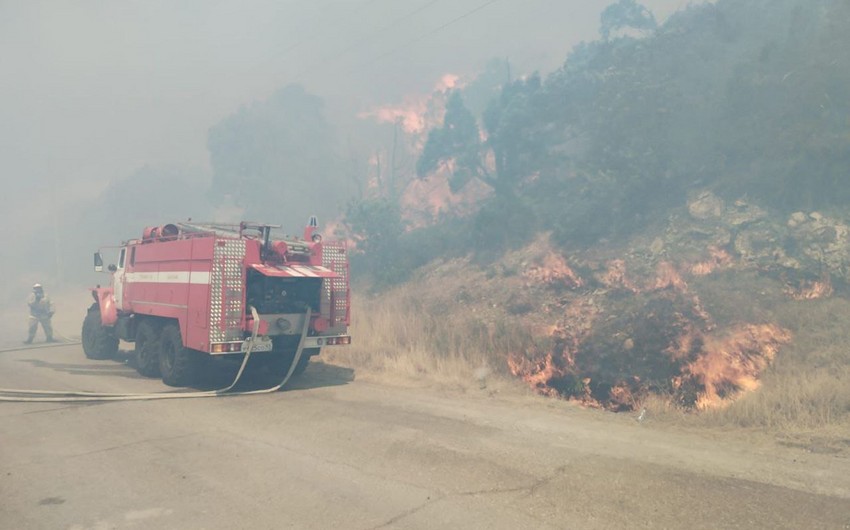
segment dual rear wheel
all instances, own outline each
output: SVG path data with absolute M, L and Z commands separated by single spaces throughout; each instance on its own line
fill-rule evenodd
M 178 387 L 189 386 L 195 381 L 204 361 L 205 353 L 184 347 L 179 326 L 176 322 L 161 322 L 155 319 L 145 318 L 138 325 L 135 338 L 135 363 L 138 373 L 146 377 L 161 377 L 166 385 Z M 99 308 L 95 303 L 89 310 L 83 324 L 82 335 L 83 348 L 87 358 L 100 360 L 112 358 L 118 351 L 119 341 L 112 328 L 102 326 Z M 287 374 L 294 358 L 294 352 L 276 352 L 257 359 L 263 367 L 276 376 L 283 377 Z M 294 377 L 302 374 L 308 366 L 311 356 L 319 353 L 306 348 L 293 372 Z
M 136 369 L 142 375 L 148 377 L 155 377 L 160 376 L 165 384 L 178 387 L 191 385 L 195 380 L 203 362 L 203 353 L 184 347 L 179 326 L 173 322 L 162 324 L 152 320 L 143 320 L 138 326 L 136 331 L 135 354 Z

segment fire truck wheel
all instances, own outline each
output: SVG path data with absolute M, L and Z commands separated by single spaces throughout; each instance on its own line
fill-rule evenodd
M 87 358 L 95 360 L 102 360 L 111 358 L 118 352 L 119 340 L 114 335 L 112 330 L 103 326 L 101 322 L 100 310 L 97 304 L 93 304 L 89 309 L 87 314 L 84 320 L 81 334 L 83 350 Z
M 142 321 L 137 328 L 135 340 L 135 363 L 138 373 L 146 377 L 160 377 L 160 362 L 159 358 L 160 344 L 158 332 L 158 328 L 151 321 Z
M 168 324 L 163 329 L 160 340 L 159 366 L 163 382 L 170 386 L 188 386 L 193 382 L 198 372 L 201 360 L 200 353 L 183 346 L 180 330 L 178 324 Z

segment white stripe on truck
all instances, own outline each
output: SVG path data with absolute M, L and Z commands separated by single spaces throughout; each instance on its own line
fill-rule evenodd
M 210 271 L 162 271 L 160 272 L 139 272 L 127 273 L 124 275 L 125 283 L 153 283 L 188 284 L 208 285 L 210 282 Z

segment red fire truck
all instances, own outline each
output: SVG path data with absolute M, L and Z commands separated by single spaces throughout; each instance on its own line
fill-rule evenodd
M 179 223 L 146 228 L 140 239 L 131 240 L 119 247 L 117 263 L 108 267 L 112 285 L 92 289 L 94 300 L 83 323 L 82 339 L 85 356 L 94 359 L 107 359 L 117 352 L 119 340 L 133 342 L 137 370 L 146 377 L 160 376 L 168 386 L 185 386 L 191 384 L 205 360 L 211 356 L 242 355 L 250 351 L 252 362 L 282 373 L 302 373 L 311 357 L 319 354 L 322 347 L 349 344 L 350 305 L 349 272 L 345 243 L 322 240 L 313 217 L 302 238 L 278 236 L 273 225 L 243 222 L 238 225 Z M 96 271 L 103 271 L 103 257 L 98 251 L 94 258 Z M 289 370 L 298 350 L 300 354 L 296 368 Z

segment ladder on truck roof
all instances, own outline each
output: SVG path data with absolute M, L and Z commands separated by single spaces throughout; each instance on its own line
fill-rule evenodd
M 237 224 L 207 223 L 195 223 L 183 222 L 176 225 L 179 229 L 185 233 L 200 234 L 212 234 L 223 237 L 237 238 L 244 237 L 244 230 L 257 230 L 261 236 L 265 237 L 266 232 L 272 229 L 280 229 L 281 225 L 276 225 L 260 223 L 244 222 Z

